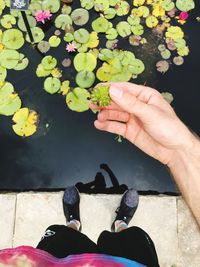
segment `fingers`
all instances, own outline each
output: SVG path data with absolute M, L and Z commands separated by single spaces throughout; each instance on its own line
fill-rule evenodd
M 130 118 L 130 114 L 126 112 L 114 110 L 102 110 L 98 115 L 98 120 L 102 122 L 108 120 L 123 122 L 128 122 Z
M 98 120 L 97 119 L 94 123 L 95 126 L 98 130 L 105 131 L 119 135 L 124 136 L 125 138 L 126 130 L 126 124 L 114 121 L 108 121 L 102 122 Z

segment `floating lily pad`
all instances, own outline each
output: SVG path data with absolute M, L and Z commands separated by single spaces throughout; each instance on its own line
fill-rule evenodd
M 157 67 L 157 71 L 162 72 L 160 73 L 164 73 L 168 71 L 169 67 L 169 63 L 165 60 L 160 60 L 162 61 L 157 62 L 156 67 Z
M 62 10 L 61 9 L 62 14 L 67 14 L 68 16 L 71 12 L 72 11 L 72 7 L 68 5 L 63 5 Z
M 129 64 L 131 65 L 127 68 L 134 74 L 138 74 L 137 75 L 142 73 L 145 69 L 144 63 L 140 60 L 139 59 L 135 59 Z
M 43 1 L 42 2 L 42 10 L 50 10 L 52 14 L 53 13 L 56 13 L 60 8 L 60 0 L 45 0 Z
M 96 68 L 97 63 L 97 59 L 96 58 L 93 54 L 89 53 L 80 53 L 76 55 L 74 59 L 74 65 L 75 69 L 79 72 L 83 70 L 92 71 Z
M 76 79 L 75 79 L 78 86 L 82 88 L 88 88 L 92 86 L 94 84 L 95 80 L 95 74 L 91 71 L 84 70 L 80 71 L 76 76 Z
M 103 33 L 107 31 L 109 27 L 109 24 L 108 20 L 102 17 L 98 18 L 92 22 L 92 27 L 95 32 L 99 33 Z
M 98 12 L 106 10 L 109 8 L 109 1 L 107 0 L 95 0 L 94 3 L 94 9 Z
M 104 11 L 104 15 L 106 19 L 113 19 L 116 15 L 116 9 L 112 8 L 108 8 L 108 9 Z
M 33 135 L 37 130 L 38 118 L 38 114 L 34 111 L 30 110 L 27 108 L 22 108 L 16 112 L 12 119 L 15 123 L 12 127 L 15 133 L 20 136 L 27 137 Z
M 0 88 L 0 114 L 3 115 L 8 116 L 13 115 L 16 111 L 20 109 L 22 103 L 19 97 L 14 91 L 14 89 L 11 83 L 7 82 Z
M 118 39 L 114 39 L 116 40 L 108 40 L 106 43 L 106 48 L 111 49 L 115 49 L 116 48 L 118 43 Z
M 27 31 L 26 27 L 24 23 L 24 21 L 22 17 L 20 17 L 18 21 L 18 25 L 19 29 L 26 32 Z M 31 28 L 35 27 L 37 23 L 36 24 L 36 19 L 32 16 L 27 16 L 27 19 L 29 23 L 30 28 Z
M 24 54 L 20 54 L 19 57 L 18 63 L 14 68 L 14 70 L 19 71 L 24 70 L 26 67 L 27 69 L 27 67 L 29 63 L 29 59 L 24 56 Z
M 163 59 L 169 59 L 171 56 L 171 52 L 167 49 L 166 49 L 160 53 L 162 54 L 161 55 Z
M 89 10 L 93 8 L 94 6 L 94 1 L 88 0 L 83 0 L 79 1 L 81 2 L 81 7 L 86 8 L 84 9 Z
M 150 16 L 146 18 L 146 23 L 147 27 L 152 28 L 156 27 L 158 24 L 158 19 L 154 16 Z
M 33 37 L 35 43 L 38 43 L 43 40 L 45 36 L 43 30 L 41 28 L 37 27 L 33 27 L 32 29 L 31 27 L 31 30 Z M 27 42 L 31 42 L 28 33 L 26 36 L 26 40 Z
M 90 35 L 88 31 L 86 29 L 82 28 L 74 32 L 74 37 L 75 41 L 82 44 L 87 43 L 87 42 L 89 39 Z
M 13 28 L 11 27 L 16 24 L 16 20 L 14 16 L 7 14 L 8 15 L 4 15 L 1 20 L 1 22 L 0 20 L 2 26 L 7 29 Z
M 170 11 L 173 9 L 174 9 L 175 5 L 173 1 L 171 0 L 163 0 L 162 4 L 162 8 L 163 7 L 165 11 L 169 12 Z
M 117 24 L 116 28 L 118 32 L 121 37 L 126 37 L 130 35 L 131 35 L 131 27 L 129 23 L 125 21 L 122 21 Z
M 13 50 L 3 50 L 0 54 L 0 58 L 1 66 L 2 66 L 7 69 L 13 69 L 18 63 L 19 57 L 20 59 L 20 55 L 17 51 Z
M 85 25 L 88 22 L 89 18 L 89 12 L 85 9 L 81 8 L 77 8 L 79 9 L 75 9 L 71 14 L 71 17 L 74 23 L 75 24 L 79 26 Z
M 40 41 L 42 42 L 39 42 L 37 46 L 38 48 L 41 53 L 46 53 L 50 50 L 50 46 L 49 42 L 45 41 Z
M 130 7 L 129 3 L 123 0 L 119 0 L 121 1 L 118 1 L 116 7 L 115 5 L 116 12 L 118 16 L 122 16 L 127 15 L 130 9 Z
M 70 16 L 70 15 L 65 14 L 61 14 L 58 16 L 57 17 L 55 21 L 55 26 L 58 28 L 62 28 L 60 29 L 65 30 L 66 27 L 70 25 L 72 25 L 72 20 Z
M 179 66 L 183 64 L 184 62 L 184 58 L 180 56 L 175 57 L 173 58 L 173 62 L 174 64 Z
M 22 32 L 17 29 L 8 29 L 10 30 L 6 30 L 3 34 L 2 39 L 3 46 L 4 44 L 6 48 L 11 49 L 20 49 L 24 44 L 24 40 Z
M 142 40 L 141 36 L 131 35 L 129 38 L 129 43 L 134 46 L 139 46 L 141 42 L 141 38 Z
M 145 18 L 149 16 L 150 12 L 149 8 L 146 6 L 140 6 L 139 8 L 138 6 L 138 11 L 141 15 L 141 17 Z
M 113 40 L 117 38 L 118 34 L 117 30 L 113 28 L 109 29 L 106 31 L 106 38 L 109 40 Z
M 63 67 L 67 67 L 71 66 L 71 62 L 72 64 L 71 59 L 67 58 L 63 60 L 62 63 Z
M 57 64 L 57 62 L 56 58 L 55 58 L 51 56 L 47 56 L 43 58 L 41 64 L 42 62 L 42 64 L 46 70 L 51 70 L 55 68 Z
M 40 10 L 42 10 L 42 4 L 40 2 L 36 2 L 32 1 L 31 2 L 29 6 L 29 10 L 30 10 L 32 15 L 35 15 L 36 12 Z
M 127 20 L 128 22 L 131 26 L 138 25 L 139 25 L 141 20 L 140 17 L 136 16 L 131 16 L 133 15 L 129 16 Z
M 55 94 L 56 93 L 60 90 L 61 84 L 60 80 L 57 78 L 48 77 L 45 81 L 44 84 L 44 90 L 49 93 L 51 94 Z
M 36 70 L 36 73 L 37 77 L 46 77 L 50 75 L 52 70 L 46 70 L 42 64 L 39 64 Z
M 6 68 L 5 68 L 1 66 L 0 67 L 0 82 L 5 80 L 7 76 L 7 72 Z
M 61 41 L 60 37 L 53 35 L 55 36 L 51 36 L 49 40 L 49 43 L 50 47 L 58 47 L 60 45 Z
M 192 0 L 186 0 L 188 1 L 182 0 L 177 0 L 176 3 L 176 7 L 180 10 L 186 12 L 187 12 L 195 8 L 195 2 Z
M 131 27 L 131 30 L 133 34 L 139 36 L 143 34 L 144 33 L 144 29 L 142 25 L 140 23 L 139 25 L 135 25 Z
M 72 111 L 81 112 L 87 111 L 89 108 L 89 103 L 88 99 L 90 98 L 90 93 L 85 89 L 84 89 L 77 87 L 72 92 L 68 93 L 67 97 L 66 98 L 66 102 L 68 106 Z

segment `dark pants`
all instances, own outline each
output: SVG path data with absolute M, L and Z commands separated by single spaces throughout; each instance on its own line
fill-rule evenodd
M 122 231 L 118 233 L 112 233 L 107 231 L 103 231 L 100 235 L 96 244 L 92 241 L 85 235 L 64 225 L 53 225 L 48 228 L 43 238 L 38 245 L 37 248 L 45 251 L 58 258 L 63 258 L 72 255 L 76 254 L 93 253 L 104 254 L 126 258 L 143 264 L 149 267 L 159 267 L 158 259 L 155 248 L 153 242 L 146 232 L 138 227 L 132 227 Z

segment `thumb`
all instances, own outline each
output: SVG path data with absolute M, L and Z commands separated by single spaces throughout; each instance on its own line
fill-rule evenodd
M 109 91 L 110 96 L 115 103 L 123 109 L 123 110 L 128 112 L 128 113 L 136 115 L 137 117 L 141 119 L 149 118 L 149 106 L 145 103 L 141 101 L 135 96 L 128 91 L 123 90 L 123 88 L 120 88 L 113 85 L 111 85 Z

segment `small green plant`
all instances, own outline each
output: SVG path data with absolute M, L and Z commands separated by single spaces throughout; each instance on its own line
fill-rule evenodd
M 91 101 L 95 104 L 101 107 L 105 107 L 109 105 L 111 101 L 111 99 L 109 95 L 109 86 L 103 85 L 99 84 L 101 85 L 96 86 L 93 90 L 91 96 Z

